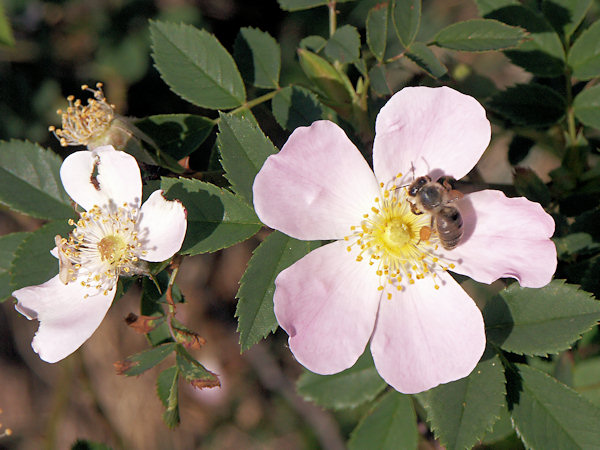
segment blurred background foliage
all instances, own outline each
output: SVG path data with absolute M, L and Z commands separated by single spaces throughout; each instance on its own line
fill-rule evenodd
M 240 356 L 234 313 L 236 287 L 253 249 L 264 235 L 218 253 L 187 258 L 177 281 L 188 302 L 180 311 L 189 325 L 209 340 L 197 357 L 221 376 L 222 390 L 196 391 L 186 386 L 181 393 L 181 426 L 171 432 L 161 422 L 162 406 L 153 392 L 157 369 L 139 378 L 116 377 L 111 363 L 147 347 L 143 338 L 125 327 L 121 319 L 138 306 L 139 290 L 133 289 L 116 306 L 83 351 L 56 366 L 42 363 L 28 346 L 37 325 L 14 313 L 12 303 L 6 301 L 0 310 L 0 422 L 14 432 L 0 441 L 0 449 L 68 448 L 78 439 L 88 439 L 118 448 L 262 448 L 341 448 L 369 404 L 353 410 L 326 412 L 298 398 L 293 383 L 301 371 L 286 348 L 286 334 L 279 330 L 274 337 Z M 328 36 L 328 20 L 326 7 L 291 13 L 280 10 L 277 0 L 72 0 L 68 1 L 2 0 L 16 40 L 14 46 L 0 46 L 0 139 L 28 139 L 64 155 L 68 153 L 48 131 L 48 125 L 60 125 L 56 109 L 65 107 L 67 94 L 80 95 L 80 85 L 103 81 L 107 98 L 121 115 L 137 117 L 171 113 L 193 113 L 215 118 L 216 111 L 204 110 L 184 101 L 171 92 L 151 63 L 148 19 L 188 23 L 212 32 L 231 53 L 240 27 L 256 27 L 273 35 L 282 47 L 281 85 L 303 82 L 304 76 L 295 53 L 302 38 L 311 35 Z M 532 79 L 530 74 L 512 64 L 503 53 L 461 53 L 436 49 L 436 53 L 448 68 L 454 86 L 483 100 L 499 89 Z M 512 133 L 495 126 L 493 143 L 478 166 L 479 176 L 488 183 L 512 183 L 512 162 L 532 167 L 545 183 L 550 181 L 549 172 L 560 165 L 559 156 L 542 147 L 530 151 L 531 141 L 512 140 Z M 474 2 L 463 0 L 425 0 L 418 40 L 426 40 L 447 24 L 479 16 Z M 407 84 L 432 84 L 432 80 L 406 57 L 387 67 L 387 83 L 392 92 Z M 365 0 L 339 4 L 339 23 L 357 26 L 364 37 L 365 17 L 378 0 Z M 278 147 L 290 134 L 276 123 L 267 103 L 252 110 L 265 132 Z M 35 229 L 41 222 L 1 209 L 0 233 Z M 194 155 L 191 167 L 201 171 L 207 167 L 215 140 L 214 134 Z M 436 448 L 437 444 L 421 420 L 420 448 Z M 485 298 L 498 290 L 499 286 L 487 287 L 466 283 L 465 288 Z M 600 2 L 595 1 L 588 17 L 599 17 Z M 510 437 L 505 448 L 520 448 L 521 442 Z M 374 112 L 385 98 L 372 98 Z M 570 363 L 560 359 L 556 371 Z M 509 423 L 503 435 L 513 433 Z M 354 82 L 359 74 L 349 70 Z

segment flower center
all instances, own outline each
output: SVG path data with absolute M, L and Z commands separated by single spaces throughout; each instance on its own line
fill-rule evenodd
M 380 227 L 376 227 L 373 231 L 373 238 L 381 241 L 381 244 L 384 250 L 393 255 L 400 257 L 404 254 L 415 235 L 415 231 L 410 224 L 405 222 L 402 217 L 391 217 L 390 219 L 384 220 Z
M 86 212 L 81 213 L 80 219 L 76 222 L 70 218 L 69 224 L 76 226 L 67 239 L 57 236 L 55 240 L 58 249 L 60 269 L 59 274 L 61 281 L 66 284 L 77 280 L 85 287 L 98 289 L 103 291 L 105 295 L 113 288 L 120 274 L 144 273 L 144 269 L 141 265 L 139 258 L 146 254 L 138 237 L 137 220 L 139 210 L 125 204 L 121 207 L 109 206 L 101 208 L 96 206 Z
M 117 265 L 121 259 L 126 253 L 127 249 L 127 245 L 124 240 L 120 237 L 115 235 L 111 235 L 105 237 L 101 239 L 99 243 L 97 244 L 101 259 L 108 262 L 112 265 Z
M 358 251 L 356 261 L 361 262 L 367 260 L 380 278 L 379 290 L 383 291 L 387 285 L 401 291 L 408 285 L 414 284 L 415 280 L 432 279 L 435 289 L 439 289 L 436 271 L 455 267 L 454 263 L 444 264 L 438 252 L 438 238 L 430 214 L 413 214 L 406 188 L 394 184 L 388 188 L 381 182 L 381 196 L 374 199 L 374 205 L 369 213 L 364 214 L 360 225 L 351 227 L 352 234 L 343 238 L 351 243 L 347 248 L 349 252 Z M 388 291 L 387 298 L 391 300 L 392 294 Z M 395 179 L 401 178 L 400 173 Z
M 53 132 L 62 146 L 74 145 L 82 145 L 87 146 L 89 142 L 101 135 L 106 131 L 115 117 L 114 110 L 114 105 L 108 103 L 104 95 L 102 88 L 102 83 L 96 83 L 96 90 L 90 88 L 86 85 L 81 86 L 82 90 L 87 90 L 93 94 L 93 98 L 88 99 L 87 105 L 83 105 L 80 99 L 75 100 L 73 95 L 67 97 L 69 104 L 65 112 L 60 109 L 56 112 L 61 115 L 62 129 L 58 129 L 53 126 L 49 126 L 49 131 Z

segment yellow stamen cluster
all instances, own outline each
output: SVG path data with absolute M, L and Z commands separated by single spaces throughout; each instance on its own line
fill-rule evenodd
M 86 85 L 82 85 L 82 90 L 92 92 L 93 98 L 88 99 L 87 105 L 82 104 L 81 99 L 76 99 L 72 94 L 67 98 L 69 105 L 65 111 L 58 109 L 57 114 L 61 115 L 62 125 L 62 129 L 50 126 L 49 131 L 53 132 L 62 146 L 75 145 L 82 145 L 87 146 L 91 140 L 101 135 L 108 129 L 115 116 L 114 109 L 114 105 L 107 102 L 102 89 L 102 83 L 97 83 L 95 90 Z
M 351 244 L 347 248 L 348 252 L 357 252 L 356 261 L 366 261 L 372 266 L 380 280 L 379 290 L 383 292 L 387 284 L 395 290 L 402 291 L 405 287 L 428 277 L 433 281 L 435 289 L 439 289 L 436 271 L 456 267 L 452 263 L 444 265 L 438 252 L 437 236 L 433 230 L 428 240 L 421 240 L 421 228 L 431 226 L 431 216 L 427 214 L 416 215 L 412 211 L 406 188 L 393 184 L 388 187 L 381 183 L 381 196 L 374 199 L 374 205 L 369 213 L 364 214 L 360 225 L 351 227 L 351 234 L 343 238 Z M 392 299 L 392 293 L 388 290 L 385 298 Z M 402 175 L 398 174 L 394 180 L 400 179 Z
M 102 208 L 95 206 L 88 211 L 81 213 L 80 219 L 76 222 L 70 218 L 69 224 L 76 227 L 67 238 L 56 237 L 56 243 L 59 256 L 60 270 L 59 276 L 62 282 L 66 284 L 77 281 L 86 287 L 102 291 L 105 295 L 114 287 L 119 275 L 139 273 L 144 271 L 140 268 L 140 257 L 146 253 L 142 248 L 137 227 L 138 209 L 125 204 L 121 207 L 109 206 Z

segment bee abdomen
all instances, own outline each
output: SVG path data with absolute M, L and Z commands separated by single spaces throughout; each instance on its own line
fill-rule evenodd
M 436 229 L 442 246 L 447 250 L 451 250 L 455 248 L 461 240 L 463 233 L 463 221 L 459 210 L 453 206 L 444 206 L 439 211 L 436 217 Z

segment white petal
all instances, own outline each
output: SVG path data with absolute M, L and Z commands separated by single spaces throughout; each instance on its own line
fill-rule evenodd
M 142 243 L 142 247 L 146 252 L 143 257 L 144 260 L 157 262 L 166 260 L 172 256 L 180 249 L 185 237 L 187 225 L 186 215 L 186 211 L 182 204 L 178 201 L 170 201 L 163 198 L 163 190 L 157 190 L 151 194 L 141 208 L 139 223 L 139 238 Z
M 349 234 L 351 226 L 359 225 L 364 213 L 369 213 L 380 190 L 372 171 L 364 158 L 339 126 L 331 122 L 325 120 L 315 122 L 309 127 L 299 127 L 292 134 L 279 153 L 269 156 L 255 179 L 253 186 L 254 207 L 258 216 L 264 224 L 295 238 L 303 240 L 340 239 Z
M 279 324 L 288 334 L 290 348 L 297 360 L 311 371 L 321 374 L 330 374 L 339 372 L 352 366 L 363 352 L 373 329 L 381 294 L 378 290 L 379 278 L 366 261 L 356 262 L 356 256 L 347 251 L 345 241 L 337 241 L 314 250 L 280 273 L 275 281 L 274 310 Z
M 139 207 L 141 200 L 142 185 L 140 171 L 135 158 L 124 152 L 115 150 L 112 146 L 103 146 L 90 151 L 75 152 L 66 158 L 61 167 L 60 174 L 64 188 L 73 200 L 87 210 L 91 209 L 94 205 L 103 206 L 112 202 L 117 206 L 121 206 L 125 203 L 134 207 Z M 98 173 L 94 177 L 95 169 Z
M 433 280 L 426 278 L 408 286 L 402 293 L 394 293 L 391 300 L 382 299 L 371 343 L 371 348 L 376 368 L 383 379 L 400 392 L 411 394 L 427 390 L 436 386 L 468 376 L 479 360 L 484 350 L 486 340 L 483 321 L 481 313 L 473 301 L 449 275 L 442 272 L 439 276 L 439 290 L 435 290 Z
M 491 135 L 491 128 L 484 109 L 474 98 L 447 87 L 431 88 L 421 86 L 404 88 L 393 96 L 380 111 L 377 117 L 373 154 L 374 169 L 378 180 L 384 182 L 391 180 L 399 171 L 404 172 L 404 182 L 410 182 L 414 176 L 429 174 L 435 179 L 443 175 L 448 175 L 458 179 L 467 174 L 480 158 L 489 143 Z M 414 174 L 410 170 L 414 167 Z
M 105 295 L 97 290 L 83 287 L 78 280 L 64 285 L 57 276 L 43 284 L 21 288 L 12 294 L 18 301 L 14 308 L 29 319 L 37 319 L 41 323 L 32 343 L 32 347 L 42 360 L 52 363 L 56 362 L 68 356 L 76 350 L 91 336 L 101 323 L 112 302 L 116 291 L 116 286 Z

